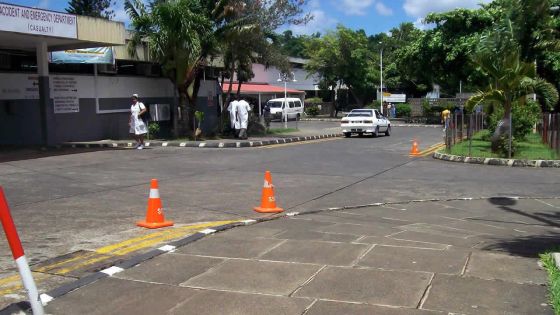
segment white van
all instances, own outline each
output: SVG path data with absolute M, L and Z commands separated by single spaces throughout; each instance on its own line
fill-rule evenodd
M 267 103 L 270 109 L 270 113 L 273 119 L 283 120 L 285 115 L 287 115 L 288 119 L 295 119 L 299 120 L 303 114 L 304 110 L 304 105 L 299 98 L 278 98 L 267 101 Z M 287 103 L 286 105 L 285 100 Z

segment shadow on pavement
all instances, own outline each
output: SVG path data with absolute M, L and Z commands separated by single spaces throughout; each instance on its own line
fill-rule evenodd
M 14 161 L 25 160 L 55 156 L 75 154 L 100 151 L 115 150 L 122 150 L 125 148 L 55 148 L 33 147 L 4 146 L 0 146 L 0 163 Z
M 489 250 L 503 251 L 518 256 L 529 257 L 533 258 L 548 251 L 559 248 L 558 243 L 560 239 L 560 233 L 549 231 L 541 235 L 532 235 L 508 239 L 496 239 L 480 249 Z M 512 198 L 499 198 L 490 198 L 489 202 L 498 206 L 497 209 L 513 214 L 534 220 L 543 224 L 526 224 L 540 227 L 547 230 L 555 229 L 560 227 L 560 225 L 557 220 L 560 220 L 560 212 L 548 213 L 537 212 L 531 213 L 513 208 L 518 202 Z

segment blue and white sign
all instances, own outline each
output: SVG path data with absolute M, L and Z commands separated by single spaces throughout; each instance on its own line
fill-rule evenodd
M 72 50 L 58 51 L 51 53 L 51 63 L 79 64 L 114 64 L 114 55 L 112 47 L 97 47 L 99 48 L 76 49 Z

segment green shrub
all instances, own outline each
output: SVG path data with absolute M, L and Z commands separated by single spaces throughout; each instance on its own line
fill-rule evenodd
M 411 107 L 410 105 L 406 103 L 401 103 L 403 104 L 397 104 L 393 106 L 396 106 L 396 116 L 400 118 L 401 117 L 410 117 L 411 115 Z
M 319 97 L 312 97 L 314 98 L 309 98 L 305 99 L 305 103 L 314 104 L 318 104 L 323 103 L 323 100 Z
M 315 105 L 311 106 L 309 106 L 305 108 L 305 113 L 310 116 L 314 117 L 318 115 L 320 112 L 319 107 Z
M 148 130 L 151 137 L 153 138 L 158 136 L 160 132 L 160 126 L 158 122 L 150 122 L 148 125 Z
M 537 102 L 529 101 L 525 105 L 514 104 L 512 110 L 512 119 L 513 129 L 512 131 L 514 139 L 525 140 L 527 135 L 531 133 L 535 124 L 538 121 L 540 112 L 540 106 Z M 495 107 L 494 112 L 488 117 L 489 124 L 488 128 L 492 134 L 494 132 L 498 123 L 503 117 L 504 113 L 503 107 Z

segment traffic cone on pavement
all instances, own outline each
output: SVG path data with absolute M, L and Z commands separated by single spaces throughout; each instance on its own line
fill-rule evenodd
M 146 219 L 142 221 L 137 222 L 136 225 L 142 227 L 152 229 L 170 226 L 174 225 L 173 221 L 165 221 L 162 203 L 160 198 L 157 179 L 152 179 L 151 184 L 148 202 L 147 208 Z
M 416 140 L 414 140 L 412 146 L 410 153 L 411 156 L 419 156 L 420 154 L 420 152 L 418 148 L 418 144 Z
M 261 213 L 279 213 L 284 211 L 283 209 L 276 206 L 276 203 L 274 191 L 274 186 L 272 183 L 272 179 L 270 171 L 265 171 L 264 184 L 262 192 L 261 207 L 254 207 L 254 211 Z

